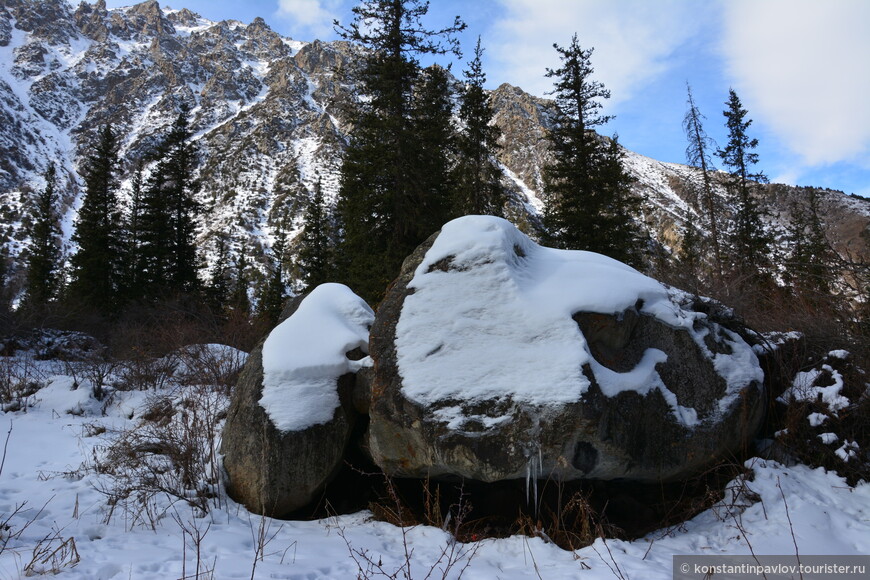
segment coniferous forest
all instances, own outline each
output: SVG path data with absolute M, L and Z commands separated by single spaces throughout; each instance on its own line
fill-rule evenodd
M 649 228 L 649 200 L 644 200 L 627 168 L 617 136 L 596 133 L 612 118 L 605 110 L 611 92 L 593 77 L 594 47 L 584 47 L 577 36 L 552 46 L 562 65 L 543 71 L 552 81 L 546 163 L 540 168 L 542 209 L 528 214 L 512 202 L 498 158 L 505 143 L 486 84 L 480 39 L 458 79 L 447 65 L 460 56 L 457 37 L 467 29 L 460 17 L 434 30 L 422 25 L 429 7 L 423 2 L 368 2 L 354 8 L 355 20 L 335 25 L 342 38 L 361 49 L 349 75 L 356 90 L 346 112 L 353 119 L 338 167 L 337 195 L 327 199 L 319 177 L 293 224 L 288 211 L 273 207 L 273 232 L 264 250 L 220 233 L 207 248 L 197 243 L 197 228 L 203 213 L 199 180 L 210 161 L 199 152 L 190 123 L 190 104 L 178 100 L 173 123 L 134 157 L 120 158 L 120 130 L 108 122 L 94 130 L 84 151 L 78 177 L 83 191 L 69 246 L 62 249 L 57 171 L 50 164 L 26 211 L 28 247 L 14 259 L 4 246 L 2 315 L 7 331 L 37 320 L 109 336 L 119 327 L 162 325 L 167 316 L 185 320 L 200 333 L 249 347 L 276 321 L 287 298 L 328 281 L 344 282 L 376 306 L 407 254 L 449 220 L 469 213 L 505 216 L 551 247 L 588 250 L 611 256 L 675 285 L 734 304 L 759 328 L 816 326 L 821 340 L 866 341 L 867 266 L 860 254 L 839 252 L 826 234 L 817 191 L 809 189 L 805 201 L 788 209 L 786 223 L 765 214 L 763 199 L 772 188 L 762 170 L 749 114 L 734 89 L 729 91 L 720 116 L 728 141 L 718 146 L 705 130 L 712 122 L 698 108 L 688 84 L 685 120 L 686 161 L 698 174 L 679 185 L 692 209 L 679 227 L 679 241 L 668 242 Z M 785 300 L 799 308 L 781 308 Z

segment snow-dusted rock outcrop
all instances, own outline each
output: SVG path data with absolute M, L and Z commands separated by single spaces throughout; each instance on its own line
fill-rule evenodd
M 341 467 L 352 432 L 360 414 L 354 407 L 355 373 L 372 362 L 367 356 L 368 332 L 375 315 L 365 302 L 343 285 L 325 284 L 316 288 L 302 300 L 295 300 L 285 309 L 284 319 L 251 354 L 236 385 L 223 434 L 221 450 L 228 479 L 227 488 L 231 496 L 252 511 L 278 517 L 286 516 L 311 502 Z
M 458 476 L 487 482 L 523 478 L 662 480 L 684 476 L 741 447 L 753 436 L 764 414 L 763 373 L 753 350 L 737 333 L 716 322 L 718 307 L 707 302 L 697 305 L 690 295 L 667 287 L 625 265 L 598 254 L 542 248 L 500 217 L 467 216 L 450 222 L 406 260 L 402 273 L 380 307 L 372 330 L 371 351 L 375 364 L 368 443 L 375 462 L 388 474 L 411 477 Z

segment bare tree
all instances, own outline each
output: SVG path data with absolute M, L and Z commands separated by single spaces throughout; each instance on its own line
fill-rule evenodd
M 712 178 L 710 172 L 715 170 L 709 151 L 717 148 L 716 144 L 705 132 L 702 122 L 706 117 L 700 113 L 693 96 L 691 87 L 687 82 L 687 110 L 683 120 L 683 126 L 688 142 L 686 153 L 687 162 L 691 165 L 701 169 L 703 202 L 707 222 L 710 229 L 710 240 L 713 250 L 715 263 L 713 268 L 715 276 L 721 277 L 722 271 L 721 245 L 718 218 L 718 210 L 713 190 Z

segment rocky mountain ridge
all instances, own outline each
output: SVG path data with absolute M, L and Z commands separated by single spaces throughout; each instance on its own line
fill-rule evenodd
M 352 68 L 359 60 L 360 49 L 346 42 L 296 41 L 277 34 L 260 17 L 248 24 L 235 21 L 212 22 L 187 10 L 164 9 L 155 0 L 108 11 L 104 0 L 72 7 L 63 0 L 4 0 L 0 6 L 0 242 L 14 258 L 27 246 L 24 232 L 30 199 L 43 185 L 41 174 L 52 160 L 59 167 L 64 233 L 67 249 L 83 187 L 77 173 L 98 129 L 109 121 L 121 135 L 125 178 L 122 195 L 127 193 L 133 167 L 160 140 L 182 104 L 189 106 L 199 151 L 200 245 L 209 257 L 219 232 L 236 252 L 242 245 L 257 259 L 271 243 L 277 224 L 285 218 L 298 229 L 306 200 L 319 179 L 328 198 L 336 194 L 342 152 L 353 120 L 349 107 L 353 98 Z M 495 120 L 505 135 L 499 158 L 513 199 L 510 218 L 531 232 L 540 209 L 541 171 L 547 160 L 548 103 L 506 83 L 492 92 Z M 653 237 L 669 249 L 679 248 L 686 215 L 697 210 L 690 203 L 690 184 L 698 179 L 698 170 L 683 165 L 662 163 L 626 150 L 626 162 L 646 202 L 645 221 Z M 830 235 L 842 250 L 865 257 L 870 228 L 870 201 L 820 189 Z M 777 221 L 786 220 L 792 203 L 807 197 L 804 189 L 771 185 L 762 200 Z

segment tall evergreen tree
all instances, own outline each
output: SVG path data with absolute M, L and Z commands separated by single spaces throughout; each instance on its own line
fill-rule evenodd
M 317 286 L 333 279 L 334 273 L 333 258 L 334 254 L 333 239 L 333 230 L 328 209 L 324 199 L 320 180 L 318 179 L 305 211 L 302 230 L 299 237 L 299 247 L 297 255 L 297 264 L 304 287 L 302 291 L 309 291 Z
M 701 271 L 702 255 L 700 251 L 701 242 L 699 233 L 696 226 L 693 213 L 690 210 L 685 223 L 685 230 L 681 246 L 678 261 L 680 267 L 679 272 L 681 287 L 690 290 L 696 294 L 700 293 L 698 281 L 701 277 Z
M 4 317 L 9 313 L 10 309 L 9 276 L 9 261 L 7 248 L 4 243 L 0 248 L 0 328 L 3 328 L 5 333 L 5 327 L 3 324 Z
M 610 92 L 599 82 L 592 80 L 593 68 L 589 60 L 594 49 L 582 50 L 575 33 L 568 48 L 553 44 L 562 62 L 562 68 L 547 69 L 546 76 L 554 79 L 555 113 L 554 125 L 548 136 L 554 161 L 544 168 L 544 186 L 546 201 L 544 220 L 550 243 L 559 247 L 596 250 L 604 236 L 596 218 L 603 212 L 603 199 L 598 194 L 596 168 L 600 162 L 601 143 L 593 128 L 607 123 L 611 117 L 599 114 L 602 107 L 600 100 L 610 98 Z
M 816 301 L 830 298 L 834 276 L 832 268 L 837 261 L 837 257 L 827 240 L 820 212 L 818 191 L 809 187 L 806 207 L 794 204 L 788 231 L 789 253 L 784 275 L 785 279 L 796 293 Z
M 287 294 L 284 263 L 286 256 L 287 244 L 286 223 L 282 219 L 278 225 L 270 253 L 267 277 L 258 304 L 258 315 L 267 321 L 270 325 L 274 325 L 278 320 L 283 309 Z
M 457 183 L 455 190 L 455 212 L 460 215 L 473 214 L 502 215 L 507 195 L 501 183 L 501 172 L 495 161 L 495 155 L 501 147 L 498 142 L 502 134 L 500 128 L 492 123 L 494 113 L 484 86 L 486 78 L 482 65 L 483 48 L 479 36 L 473 58 L 464 74 L 465 86 L 460 98 L 459 117 L 464 127 L 458 139 Z
M 721 210 L 714 194 L 712 178 L 712 173 L 715 169 L 711 156 L 711 151 L 716 150 L 716 144 L 707 134 L 703 127 L 704 116 L 699 110 L 695 102 L 690 85 L 687 82 L 687 110 L 683 120 L 683 126 L 687 139 L 686 157 L 689 164 L 700 169 L 702 181 L 701 188 L 701 202 L 710 234 L 710 244 L 712 248 L 714 261 L 713 269 L 717 276 L 721 276 L 722 263 L 720 223 Z
M 602 198 L 601 211 L 597 216 L 603 238 L 599 242 L 599 252 L 636 267 L 641 266 L 647 241 L 641 231 L 638 220 L 642 214 L 642 206 L 640 198 L 632 191 L 631 187 L 635 179 L 628 174 L 623 163 L 624 153 L 618 141 L 618 136 L 614 135 L 603 148 L 600 158 L 600 164 L 597 171 L 598 193 Z
M 116 175 L 118 167 L 118 141 L 111 127 L 108 123 L 101 130 L 92 153 L 85 161 L 82 174 L 85 182 L 85 192 L 72 238 L 80 247 L 71 260 L 73 270 L 69 293 L 91 307 L 103 309 L 114 309 L 118 304 L 122 273 L 122 226 L 116 193 L 117 184 Z
M 145 260 L 142 254 L 143 232 L 144 163 L 140 158 L 136 163 L 135 169 L 131 181 L 131 190 L 129 207 L 123 227 L 123 252 L 124 257 L 121 284 L 121 293 L 124 301 L 143 297 L 142 288 L 143 272 L 146 271 Z
M 418 162 L 410 166 L 416 194 L 424 204 L 424 211 L 418 212 L 413 232 L 414 238 L 421 241 L 436 231 L 454 216 L 451 211 L 451 196 L 454 190 L 452 166 L 452 158 L 455 154 L 456 138 L 452 122 L 453 110 L 448 75 L 446 70 L 438 65 L 433 65 L 422 71 L 413 103 L 412 126 L 416 137 L 412 151 Z
M 232 312 L 247 317 L 251 315 L 251 304 L 248 292 L 250 283 L 248 271 L 248 260 L 246 246 L 242 244 L 235 259 L 232 285 L 229 298 L 229 307 Z
M 590 60 L 593 49 L 581 49 L 576 33 L 567 49 L 554 44 L 562 62 L 559 69 L 547 69 L 547 76 L 555 79 L 555 122 L 549 136 L 554 161 L 544 168 L 544 184 L 546 203 L 544 222 L 548 232 L 549 243 L 558 247 L 588 250 L 635 262 L 638 248 L 639 231 L 634 221 L 640 203 L 630 190 L 631 180 L 623 168 L 621 151 L 615 138 L 609 141 L 596 134 L 594 128 L 608 122 L 612 117 L 600 114 L 602 106 L 600 100 L 609 98 L 610 94 L 600 82 L 592 80 L 593 69 Z
M 172 249 L 173 230 L 170 220 L 170 206 L 168 195 L 164 195 L 164 178 L 158 166 L 149 176 L 142 191 L 141 201 L 139 209 L 139 220 L 140 234 L 138 242 L 139 254 L 137 278 L 139 283 L 135 290 L 145 299 L 152 300 L 169 293 L 171 285 L 169 271 L 172 258 Z
M 148 298 L 196 292 L 200 287 L 198 272 L 200 265 L 195 244 L 195 217 L 200 208 L 193 198 L 196 188 L 193 177 L 196 161 L 196 149 L 189 124 L 189 110 L 184 106 L 158 149 L 156 163 L 147 181 L 142 200 L 142 210 L 140 218 L 142 235 L 140 253 L 142 260 L 143 285 Z
M 223 312 L 227 307 L 229 300 L 230 291 L 229 272 L 227 267 L 229 263 L 229 255 L 227 245 L 227 241 L 224 235 L 218 233 L 215 243 L 215 257 L 214 264 L 206 292 L 210 303 L 214 312 L 219 313 Z
M 58 295 L 60 282 L 58 274 L 60 267 L 60 252 L 61 236 L 57 206 L 56 181 L 56 169 L 54 163 L 50 163 L 44 175 L 45 187 L 36 196 L 32 224 L 28 231 L 31 242 L 27 258 L 27 267 L 25 305 L 29 307 L 42 307 Z
M 727 109 L 723 112 L 728 130 L 728 141 L 724 149 L 718 149 L 716 153 L 731 174 L 726 186 L 736 209 L 728 233 L 728 248 L 733 269 L 748 278 L 757 281 L 764 278 L 771 265 L 770 255 L 773 244 L 773 237 L 768 231 L 762 219 L 762 213 L 754 194 L 757 184 L 767 182 L 765 175 L 759 171 L 752 172 L 751 167 L 758 162 L 758 154 L 753 151 L 758 145 L 757 139 L 751 139 L 746 132 L 753 120 L 746 118 L 747 112 L 734 90 L 730 88 Z
M 420 74 L 418 56 L 444 54 L 451 51 L 458 54 L 458 43 L 453 34 L 464 29 L 466 25 L 457 17 L 450 26 L 434 30 L 423 27 L 420 19 L 427 14 L 429 4 L 420 0 L 365 0 L 353 8 L 354 20 L 346 28 L 336 23 L 336 28 L 344 39 L 359 43 L 368 50 L 358 78 L 360 88 L 366 99 L 360 103 L 355 126 L 344 160 L 337 209 L 341 232 L 339 252 L 340 278 L 368 301 L 378 301 L 397 272 L 405 256 L 431 233 L 431 216 L 439 214 L 442 201 L 431 199 L 430 190 L 419 178 L 420 163 L 428 167 L 427 155 L 442 155 L 441 151 L 422 151 L 417 133 L 421 120 L 415 113 L 415 95 Z

